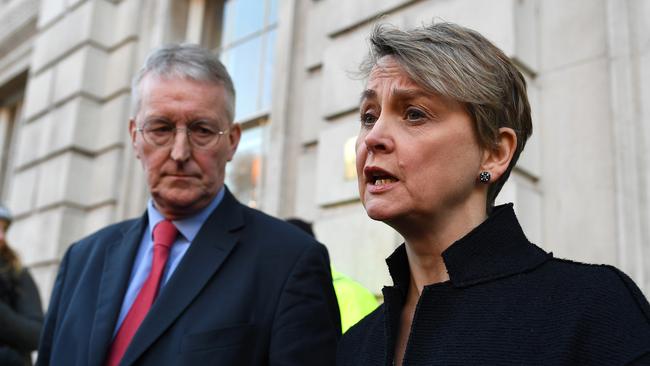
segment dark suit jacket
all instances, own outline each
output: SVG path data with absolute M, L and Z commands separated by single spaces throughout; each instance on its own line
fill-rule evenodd
M 230 193 L 226 192 L 223 200 L 204 224 L 173 274 L 159 295 L 134 337 L 120 365 L 334 365 L 335 349 L 340 332 L 340 321 L 335 294 L 332 287 L 328 255 L 325 247 L 292 226 L 239 203 Z M 102 365 L 106 357 L 137 249 L 148 221 L 146 216 L 112 225 L 72 245 L 62 261 L 48 311 L 40 346 L 38 365 Z

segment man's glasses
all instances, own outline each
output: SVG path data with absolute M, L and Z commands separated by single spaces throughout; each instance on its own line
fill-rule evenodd
M 217 144 L 221 136 L 227 133 L 229 129 L 220 130 L 211 124 L 203 121 L 192 122 L 185 128 L 176 128 L 174 124 L 163 121 L 146 122 L 142 127 L 136 129 L 136 131 L 141 132 L 145 142 L 158 147 L 168 147 L 174 144 L 175 138 L 177 132 L 185 132 L 192 147 L 204 149 L 209 149 Z

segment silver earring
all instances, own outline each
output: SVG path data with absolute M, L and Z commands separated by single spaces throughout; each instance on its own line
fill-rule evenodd
M 483 183 L 489 183 L 491 179 L 491 175 L 490 172 L 486 171 L 482 171 L 479 175 L 479 181 Z

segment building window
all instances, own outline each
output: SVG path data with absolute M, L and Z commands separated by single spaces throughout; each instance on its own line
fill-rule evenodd
M 222 38 L 218 50 L 222 61 L 231 74 L 237 91 L 236 114 L 236 121 L 242 121 L 260 116 L 269 112 L 271 105 L 271 89 L 275 39 L 277 24 L 277 0 L 227 0 L 224 5 Z
M 231 75 L 236 91 L 235 121 L 241 124 L 243 130 L 241 142 L 233 160 L 227 165 L 226 182 L 229 188 L 238 199 L 249 206 L 256 207 L 260 201 L 260 188 L 264 157 L 263 152 L 265 126 L 271 122 L 269 117 L 272 99 L 272 81 L 275 52 L 276 31 L 278 24 L 278 0 L 188 0 L 188 12 L 186 36 L 187 41 L 199 43 L 214 50 L 218 54 Z
M 11 159 L 13 144 L 13 137 L 15 129 L 21 117 L 21 115 L 27 72 L 24 72 L 0 88 L 0 201 L 6 198 L 11 170 Z

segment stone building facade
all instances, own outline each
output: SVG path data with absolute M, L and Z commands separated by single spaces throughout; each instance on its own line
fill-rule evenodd
M 328 246 L 334 265 L 378 293 L 389 280 L 383 260 L 402 239 L 390 228 L 367 218 L 359 202 L 355 178 L 353 141 L 358 130 L 357 102 L 364 83 L 353 74 L 366 50 L 366 37 L 376 20 L 410 28 L 439 19 L 456 22 L 480 31 L 506 52 L 527 76 L 533 112 L 534 134 L 518 166 L 497 201 L 512 201 L 530 239 L 560 257 L 616 265 L 629 274 L 648 295 L 650 285 L 650 2 L 643 0 L 352 0 L 0 0 L 0 200 L 7 203 L 17 217 L 8 237 L 36 277 L 44 299 L 48 300 L 61 256 L 72 242 L 110 223 L 142 214 L 147 198 L 144 177 L 132 151 L 127 132 L 130 80 L 150 49 L 165 43 L 185 41 L 199 43 L 218 51 L 234 77 L 238 92 L 237 119 L 246 129 L 237 158 L 228 169 L 229 185 L 242 201 L 280 217 L 299 216 L 314 222 L 317 235 Z

